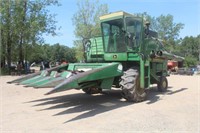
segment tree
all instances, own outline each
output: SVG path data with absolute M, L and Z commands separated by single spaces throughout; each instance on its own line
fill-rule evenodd
M 175 23 L 172 15 L 169 14 L 165 15 L 161 15 L 157 17 L 153 17 L 149 15 L 146 12 L 142 14 L 139 14 L 140 16 L 143 15 L 146 19 L 147 20 L 151 23 L 150 28 L 155 31 L 158 32 L 158 35 L 160 39 L 166 40 L 170 40 L 170 39 L 174 40 L 178 39 L 180 31 L 180 30 L 184 28 L 184 24 L 182 23 Z
M 66 46 L 62 45 L 58 43 L 53 45 L 46 44 L 42 45 L 38 44 L 35 44 L 33 48 L 31 45 L 28 45 L 29 48 L 27 49 L 31 49 L 32 52 L 28 52 L 28 51 L 24 54 L 28 53 L 26 58 L 32 63 L 33 62 L 40 63 L 41 61 L 50 62 L 54 62 L 58 61 L 59 62 L 63 60 L 66 60 L 68 62 L 76 62 L 75 54 L 75 50 L 74 48 L 70 48 Z
M 184 63 L 186 67 L 194 66 L 197 65 L 197 59 L 191 55 L 187 55 L 185 58 L 185 59 Z
M 1 58 L 1 66 L 4 66 L 6 61 L 7 58 L 8 67 L 12 66 L 11 65 L 11 42 L 12 44 L 11 40 L 12 34 L 11 30 L 12 28 L 11 22 L 12 24 L 10 17 L 11 19 L 11 9 L 12 1 L 8 0 L 10 1 L 0 1 L 0 6 L 1 20 L 0 24 L 1 38 L 1 45 L 2 43 L 1 47 L 2 51 L 1 52 L 2 57 Z
M 195 40 L 195 42 L 196 46 L 194 46 L 198 49 L 196 49 L 197 51 L 198 60 L 200 63 L 200 35 L 198 35 Z
M 200 35 L 196 36 L 198 37 L 189 36 L 191 37 L 186 36 L 182 41 L 180 46 L 180 50 L 182 54 L 182 56 L 186 57 L 185 58 L 185 62 L 186 66 L 191 66 L 197 64 L 198 59 L 200 62 Z
M 49 14 L 47 7 L 53 5 L 59 5 L 58 1 L 56 0 L 44 0 L 40 1 L 24 0 L 1 0 L 0 3 L 1 22 L 0 23 L 1 39 L 1 43 L 2 43 L 1 47 L 5 49 L 5 52 L 1 52 L 2 57 L 1 58 L 2 62 L 5 62 L 6 59 L 8 63 L 8 67 L 10 67 L 11 63 L 11 62 L 16 56 L 12 57 L 14 56 L 18 50 L 18 56 L 17 60 L 21 61 L 26 60 L 24 54 L 27 49 L 26 49 L 29 45 L 33 45 L 37 42 L 39 42 L 43 41 L 43 39 L 41 35 L 45 33 L 55 35 L 56 26 L 55 25 L 56 21 L 54 19 L 55 15 Z
M 76 40 L 74 41 L 75 51 L 75 56 L 78 61 L 82 61 L 84 58 L 84 53 L 83 55 L 84 51 L 83 45 L 81 40 Z
M 145 12 L 141 14 L 139 13 L 136 15 L 142 16 L 148 21 L 151 23 L 150 28 L 158 33 L 158 37 L 164 41 L 166 45 L 165 47 L 171 52 L 173 52 L 177 44 L 179 40 L 178 36 L 179 37 L 180 30 L 184 28 L 184 24 L 182 23 L 175 23 L 172 15 L 169 14 L 165 15 L 161 15 L 157 17 L 151 16 Z
M 179 51 L 175 50 L 180 47 L 176 44 L 179 44 L 180 41 L 179 36 L 180 30 L 184 28 L 184 24 L 179 22 L 180 23 L 175 23 L 172 15 L 168 14 L 167 15 L 163 15 L 163 14 L 157 17 L 149 15 L 147 12 L 143 12 L 145 13 L 137 13 L 138 16 L 145 18 L 146 21 L 150 22 L 150 29 L 157 32 L 158 34 L 158 38 L 164 40 L 162 41 L 166 44 L 165 47 L 167 50 L 173 53 L 179 53 Z
M 182 30 L 184 26 L 185 25 L 181 23 L 177 23 L 173 22 L 173 16 L 169 14 L 165 16 L 163 15 L 161 15 L 155 20 L 156 24 L 154 24 L 154 27 L 157 32 L 158 32 L 159 38 L 163 39 L 168 45 L 166 45 L 166 47 L 170 52 L 174 52 L 172 51 L 174 50 L 176 45 L 175 44 L 178 39 L 181 28 Z
M 173 22 L 174 20 L 173 21 L 173 16 L 169 14 L 168 15 L 164 16 L 166 15 L 160 15 L 159 17 L 155 18 L 153 18 L 153 22 L 156 24 L 153 24 L 152 28 L 156 31 L 158 32 L 159 36 L 161 39 L 170 40 L 170 39 L 174 40 L 178 39 L 181 28 L 182 30 L 184 26 L 185 25 L 181 23 L 177 23 Z
M 82 60 L 84 59 L 83 56 L 83 51 L 79 51 L 83 49 L 82 43 L 80 43 L 82 39 L 86 38 L 90 38 L 96 36 L 101 36 L 100 23 L 99 17 L 103 15 L 108 13 L 108 6 L 105 4 L 99 4 L 99 2 L 98 0 L 92 1 L 94 0 L 84 0 L 82 1 L 78 1 L 77 6 L 78 6 L 78 10 L 74 15 L 72 19 L 73 23 L 75 26 L 75 31 L 74 31 L 77 38 L 77 39 L 74 44 L 76 48 L 76 53 L 79 53 L 77 57 L 78 57 L 78 60 Z M 82 56 L 80 56 L 81 54 Z

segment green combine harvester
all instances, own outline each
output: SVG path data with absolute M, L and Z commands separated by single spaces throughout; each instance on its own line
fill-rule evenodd
M 166 77 L 168 76 L 167 69 L 167 61 L 170 59 L 175 59 L 179 61 L 183 60 L 183 58 L 166 52 L 161 41 L 156 37 L 158 37 L 157 33 L 149 29 L 150 24 L 140 17 L 124 12 L 117 12 L 109 14 L 100 17 L 101 24 L 102 36 L 89 39 L 84 39 L 83 43 L 84 47 L 84 54 L 86 59 L 86 63 L 71 63 L 46 70 L 9 82 L 10 83 L 16 83 L 36 88 L 53 87 L 53 89 L 46 94 L 50 94 L 71 89 L 81 89 L 88 94 L 92 94 L 101 93 L 102 91 L 111 89 L 112 87 L 121 88 L 122 92 L 122 95 L 127 101 L 138 102 L 145 100 L 146 95 L 145 90 L 149 88 L 151 84 L 157 84 L 158 90 L 161 91 L 165 91 L 168 87 L 168 82 Z

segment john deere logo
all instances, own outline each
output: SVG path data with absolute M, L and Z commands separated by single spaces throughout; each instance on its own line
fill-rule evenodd
M 113 59 L 117 59 L 117 55 L 113 55 Z

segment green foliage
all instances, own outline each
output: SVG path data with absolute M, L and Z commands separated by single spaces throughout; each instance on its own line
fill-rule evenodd
M 178 39 L 180 31 L 180 30 L 184 28 L 184 24 L 182 23 L 175 23 L 172 15 L 168 14 L 167 15 L 163 15 L 163 14 L 157 17 L 152 16 L 145 12 L 144 13 L 140 14 L 142 13 L 137 13 L 138 16 L 143 16 L 146 20 L 150 22 L 150 28 L 154 31 L 158 32 L 158 34 L 159 38 L 167 41 L 171 40 L 175 40 Z
M 55 61 L 61 62 L 59 61 L 66 60 L 68 62 L 75 62 L 77 61 L 75 57 L 75 48 L 69 48 L 69 47 L 56 43 L 58 44 L 50 45 L 46 44 L 44 45 L 40 45 L 36 44 L 33 48 L 32 46 L 32 52 L 29 53 L 27 57 L 27 60 L 31 62 L 38 62 L 36 63 L 43 61 L 50 61 L 57 62 Z
M 74 15 L 72 19 L 73 23 L 75 26 L 75 34 L 77 38 L 82 38 L 80 39 L 86 38 L 90 38 L 93 36 L 99 36 L 101 32 L 100 27 L 100 22 L 99 17 L 107 13 L 108 13 L 108 8 L 106 4 L 99 4 L 99 1 L 97 0 L 81 0 L 83 1 L 78 1 L 77 5 L 78 9 L 78 10 Z
M 55 31 L 56 29 L 55 23 L 56 23 L 54 14 L 49 14 L 47 7 L 53 5 L 59 5 L 58 0 L 45 0 L 37 1 L 39 0 L 34 1 L 30 0 L 1 0 L 0 3 L 0 11 L 1 17 L 0 26 L 1 40 L 0 38 L 1 44 L 1 62 L 5 62 L 7 60 L 9 68 L 10 66 L 13 61 L 19 61 L 27 60 L 29 53 L 36 44 L 36 42 L 43 42 L 43 39 L 41 35 L 45 33 L 48 34 L 56 35 Z M 27 50 L 28 54 L 26 52 Z
M 197 64 L 197 59 L 194 57 L 190 55 L 189 55 L 185 57 L 184 65 L 187 67 L 194 66 L 198 65 Z
M 199 42 L 200 38 L 200 34 L 198 37 L 194 37 L 190 36 L 191 37 L 186 37 L 182 40 L 181 47 L 182 45 L 181 50 L 182 51 L 183 51 L 186 57 L 187 56 L 191 55 L 198 59 L 199 58 L 200 50 L 200 40 Z
M 194 37 L 190 36 L 191 37 L 186 36 L 182 41 L 181 39 L 181 43 L 179 47 L 180 47 L 180 51 L 185 58 L 185 65 L 187 66 L 191 66 L 196 65 L 199 60 L 200 62 L 200 35 L 196 36 L 198 37 Z
M 185 24 L 172 22 L 175 20 L 173 20 L 173 16 L 169 14 L 168 15 L 164 16 L 166 15 L 161 15 L 158 17 L 153 19 L 156 19 L 154 20 L 155 24 L 153 25 L 153 29 L 158 32 L 159 38 L 163 39 L 164 40 L 172 41 L 176 39 L 178 39 L 179 34 L 181 29 L 183 29 L 184 25 Z
M 98 0 L 83 0 L 81 1 L 79 0 L 77 3 L 78 10 L 74 15 L 72 19 L 73 23 L 75 26 L 75 30 L 74 32 L 77 38 L 77 41 L 74 41 L 74 45 L 76 48 L 76 56 L 79 61 L 84 59 L 83 52 L 83 48 L 82 43 L 80 43 L 83 38 L 90 38 L 94 36 L 101 36 L 100 23 L 99 17 L 103 15 L 108 13 L 108 8 L 107 4 L 100 4 Z
M 180 31 L 180 30 L 184 28 L 184 24 L 182 23 L 175 23 L 172 15 L 169 14 L 165 15 L 161 15 L 157 17 L 155 17 L 148 15 L 146 12 L 142 14 L 138 14 L 139 16 L 143 16 L 145 19 L 151 23 L 150 28 L 154 31 L 158 32 L 158 37 L 163 40 L 164 40 L 167 45 L 166 44 L 166 48 L 170 51 L 173 51 L 175 47 L 176 44 L 175 44 L 178 39 Z
M 82 43 L 83 42 L 79 40 L 75 40 L 77 41 L 74 41 L 75 49 L 75 55 L 76 59 L 80 62 L 81 61 L 84 59 L 84 52 L 82 51 L 84 51 Z
M 59 61 L 63 60 L 63 59 L 69 62 L 76 62 L 75 53 L 75 52 L 74 48 L 70 48 L 66 46 L 58 44 L 56 44 L 51 47 L 52 51 L 51 54 L 52 60 Z
M 7 68 L 0 68 L 0 76 L 3 75 L 8 75 L 9 73 L 9 69 Z

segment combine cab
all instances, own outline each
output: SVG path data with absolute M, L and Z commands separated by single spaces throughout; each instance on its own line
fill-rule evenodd
M 102 91 L 111 89 L 113 87 L 111 86 L 118 87 L 122 90 L 122 95 L 127 101 L 138 102 L 145 100 L 146 95 L 145 90 L 149 88 L 151 84 L 158 84 L 158 91 L 164 91 L 168 88 L 167 74 L 167 61 L 170 59 L 174 59 L 183 60 L 183 58 L 173 55 L 165 51 L 161 41 L 157 37 L 157 33 L 150 30 L 149 27 L 150 24 L 146 22 L 142 18 L 123 12 L 118 12 L 105 15 L 100 17 L 101 23 L 102 36 L 85 40 L 83 41 L 86 63 L 79 63 L 69 64 L 43 71 L 42 72 L 27 76 L 8 83 L 16 83 L 37 88 L 50 87 L 54 88 L 46 94 L 50 94 L 71 89 L 82 89 L 85 93 L 90 94 L 100 93 Z

